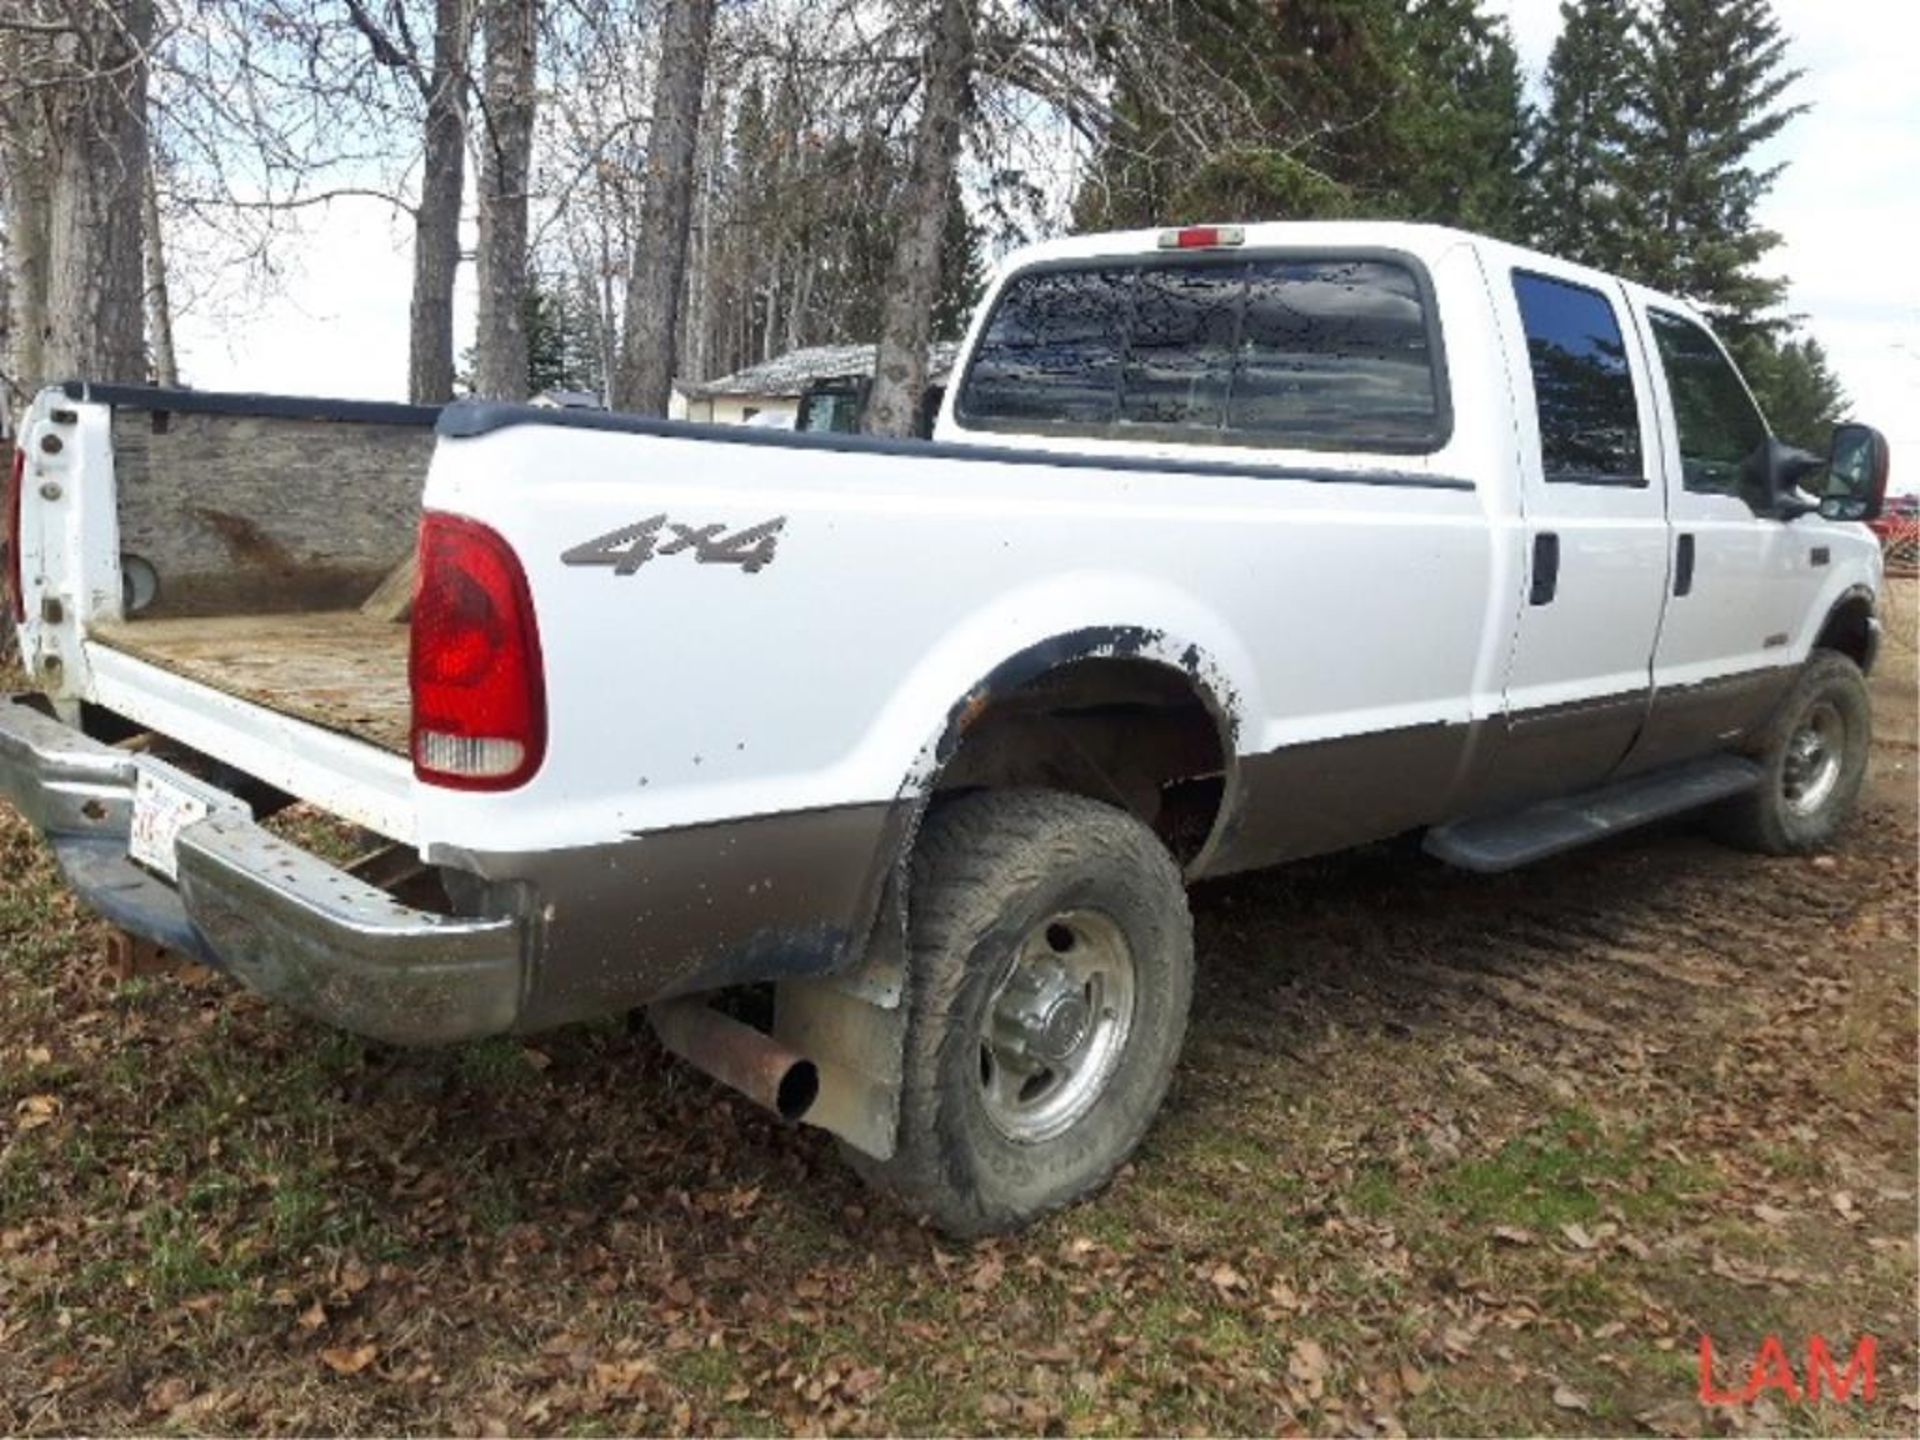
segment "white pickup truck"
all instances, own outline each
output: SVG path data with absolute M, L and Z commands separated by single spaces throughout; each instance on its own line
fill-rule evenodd
M 707 427 L 604 413 L 462 402 L 441 410 L 71 384 L 37 398 L 11 472 L 9 569 L 21 660 L 35 692 L 0 706 L 0 788 L 49 838 L 74 889 L 120 928 L 207 961 L 310 1016 L 391 1042 L 432 1044 L 648 1007 L 667 1046 L 770 1106 L 833 1130 L 862 1172 L 956 1233 L 1009 1227 L 1097 1188 L 1142 1137 L 1174 1071 L 1195 967 L 1185 884 L 1414 831 L 1442 862 L 1495 871 L 1694 806 L 1763 852 L 1823 845 L 1853 807 L 1866 762 L 1881 559 L 1867 528 L 1886 486 L 1886 442 L 1866 426 L 1841 426 L 1827 461 L 1778 443 L 1723 350 L 1685 303 L 1549 257 L 1440 227 L 1339 223 L 1196 227 L 1062 239 L 1012 256 L 980 308 L 929 443 Z M 328 864 L 262 822 L 298 798 L 381 839 L 351 866 Z M 717 992 L 771 986 L 772 1018 L 757 1026 L 708 1003 Z M 409 620 L 362 602 L 416 557 Z

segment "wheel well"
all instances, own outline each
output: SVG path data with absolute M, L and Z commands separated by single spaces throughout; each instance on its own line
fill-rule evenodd
M 1863 672 L 1871 669 L 1874 649 L 1871 622 L 1873 609 L 1870 597 L 1854 593 L 1844 599 L 1830 612 L 1815 643 L 1817 648 L 1834 650 L 1849 657 Z
M 1183 864 L 1198 854 L 1212 831 L 1221 807 L 1229 750 L 1219 718 L 1186 675 L 1169 665 L 1129 658 L 1102 658 L 1068 662 L 970 712 L 958 746 L 936 781 L 936 792 L 1029 786 L 1055 789 L 1122 806 L 1154 830 Z

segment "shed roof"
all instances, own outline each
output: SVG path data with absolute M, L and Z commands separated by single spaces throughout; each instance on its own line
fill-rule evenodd
M 872 375 L 877 348 L 873 343 L 805 346 L 713 380 L 679 383 L 682 393 L 692 398 L 732 395 L 775 397 L 801 395 L 813 382 Z M 958 348 L 954 342 L 935 342 L 929 353 L 929 382 L 943 384 L 951 371 Z

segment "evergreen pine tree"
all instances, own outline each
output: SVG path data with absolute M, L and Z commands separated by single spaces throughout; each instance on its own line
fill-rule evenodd
M 1518 60 L 1505 20 L 1486 13 L 1478 0 L 1411 0 L 1395 28 L 1401 80 L 1396 104 L 1387 112 L 1396 154 L 1388 193 L 1371 207 L 1376 213 L 1460 226 L 1504 238 L 1521 238 L 1523 139 L 1529 124 Z
M 1553 254 L 1604 269 L 1618 269 L 1623 259 L 1619 188 L 1624 164 L 1635 75 L 1632 11 L 1617 0 L 1561 0 L 1562 27 L 1545 69 L 1546 105 L 1535 122 L 1525 166 L 1524 227 L 1532 244 Z
M 1830 447 L 1832 427 L 1846 418 L 1849 408 L 1846 395 L 1830 368 L 1823 348 L 1810 336 L 1779 343 L 1764 335 L 1753 335 L 1737 347 L 1737 360 L 1773 430 L 1783 440 L 1824 456 Z
M 1520 147 L 1525 115 L 1517 59 L 1504 22 L 1484 10 L 1482 0 L 1198 0 L 1167 7 L 1162 0 L 1125 0 L 1114 23 L 1165 29 L 1164 52 L 1188 68 L 1193 89 L 1231 98 L 1238 129 L 1201 141 L 1180 112 L 1186 87 L 1162 74 L 1146 85 L 1124 72 L 1117 77 L 1109 145 L 1075 203 L 1075 222 L 1086 230 L 1204 219 L 1249 221 L 1370 215 L 1454 223 L 1506 235 L 1518 233 Z
M 932 337 L 936 340 L 959 340 L 964 334 L 986 284 L 987 268 L 980 251 L 979 230 L 968 214 L 957 179 L 950 187 L 942 254 L 940 284 L 934 300 Z
M 1800 72 L 1786 64 L 1786 39 L 1768 0 L 1656 0 L 1644 18 L 1633 110 L 1634 137 L 1624 175 L 1622 233 L 1629 240 L 1624 269 L 1647 284 L 1685 296 L 1703 308 L 1731 340 L 1778 327 L 1784 322 L 1766 315 L 1784 296 L 1786 281 L 1756 273 L 1756 265 L 1779 243 L 1779 235 L 1755 222 L 1754 211 L 1781 167 L 1755 168 L 1752 153 L 1806 107 L 1782 102 Z

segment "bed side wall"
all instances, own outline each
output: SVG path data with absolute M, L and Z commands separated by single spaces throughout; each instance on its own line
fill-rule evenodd
M 128 620 L 244 613 L 278 613 L 357 607 L 414 544 L 423 484 L 435 437 L 429 427 L 372 422 L 116 408 L 112 420 L 120 551 L 136 598 L 145 591 L 140 562 L 154 581 L 147 605 L 128 611 Z

